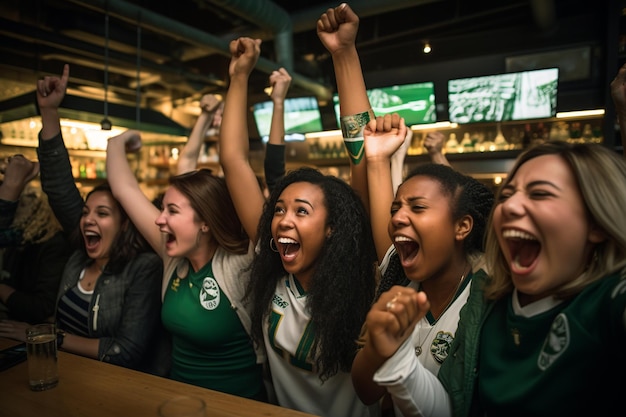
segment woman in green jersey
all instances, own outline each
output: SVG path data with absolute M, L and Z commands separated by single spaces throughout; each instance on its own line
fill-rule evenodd
M 387 316 L 387 331 L 375 334 L 377 341 L 399 349 L 374 379 L 394 394 L 395 403 L 405 415 L 458 416 L 511 416 L 598 415 L 622 408 L 623 379 L 610 377 L 626 373 L 626 358 L 623 354 L 626 343 L 626 220 L 622 214 L 626 203 L 626 161 L 613 151 L 599 144 L 572 144 L 564 142 L 548 142 L 533 147 L 520 155 L 499 191 L 491 216 L 486 245 L 486 255 L 492 278 L 473 281 L 471 294 L 461 313 L 455 340 L 447 360 L 443 364 L 437 378 L 406 352 L 407 335 L 428 309 L 428 297 L 405 287 L 394 287 L 380 298 L 374 308 Z

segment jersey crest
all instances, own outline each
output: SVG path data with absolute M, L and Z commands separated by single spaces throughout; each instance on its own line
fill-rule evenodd
M 447 332 L 439 331 L 433 339 L 431 344 L 430 349 L 431 354 L 435 360 L 440 364 L 446 359 L 450 351 L 451 345 L 454 339 L 454 337 L 451 333 Z
M 554 363 L 562 353 L 566 351 L 570 341 L 570 334 L 569 324 L 567 318 L 564 314 L 559 314 L 552 323 L 550 331 L 545 339 L 541 350 L 539 354 L 537 365 L 543 372 Z
M 214 278 L 210 277 L 205 277 L 202 284 L 202 287 L 199 294 L 199 299 L 201 306 L 207 310 L 214 310 L 219 305 L 220 299 L 220 292 L 219 287 L 217 283 Z

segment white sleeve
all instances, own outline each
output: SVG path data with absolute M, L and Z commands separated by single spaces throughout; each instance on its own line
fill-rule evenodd
M 379 268 L 382 276 L 383 275 L 384 275 L 389 265 L 390 259 L 393 254 L 397 253 L 395 246 L 391 244 L 380 263 Z
M 450 399 L 445 389 L 435 375 L 429 371 L 418 361 L 409 337 L 394 355 L 385 362 L 374 375 L 373 379 L 379 386 L 384 386 L 392 397 L 395 408 L 401 412 L 404 417 L 450 417 L 452 413 Z

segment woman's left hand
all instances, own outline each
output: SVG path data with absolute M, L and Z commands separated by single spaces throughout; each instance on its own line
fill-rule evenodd
M 8 338 L 24 342 L 26 341 L 26 329 L 32 325 L 25 322 L 21 322 L 10 320 L 2 320 L 0 323 L 0 337 Z

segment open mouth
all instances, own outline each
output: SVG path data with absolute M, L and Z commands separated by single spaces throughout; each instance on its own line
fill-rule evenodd
M 535 237 L 525 232 L 517 230 L 503 230 L 502 236 L 506 241 L 511 258 L 512 266 L 516 269 L 522 271 L 531 267 L 535 262 L 541 250 L 541 244 Z
M 296 255 L 300 248 L 300 244 L 296 240 L 289 238 L 282 237 L 277 239 L 279 251 L 283 259 L 288 261 L 293 259 Z
M 411 262 L 416 258 L 420 248 L 419 244 L 415 241 L 411 239 L 404 236 L 396 236 L 394 239 L 394 245 L 400 258 L 401 262 L 403 265 L 407 264 Z
M 83 234 L 84 239 L 86 248 L 89 251 L 95 250 L 100 242 L 102 238 L 101 237 L 98 233 L 91 231 L 85 231 Z

